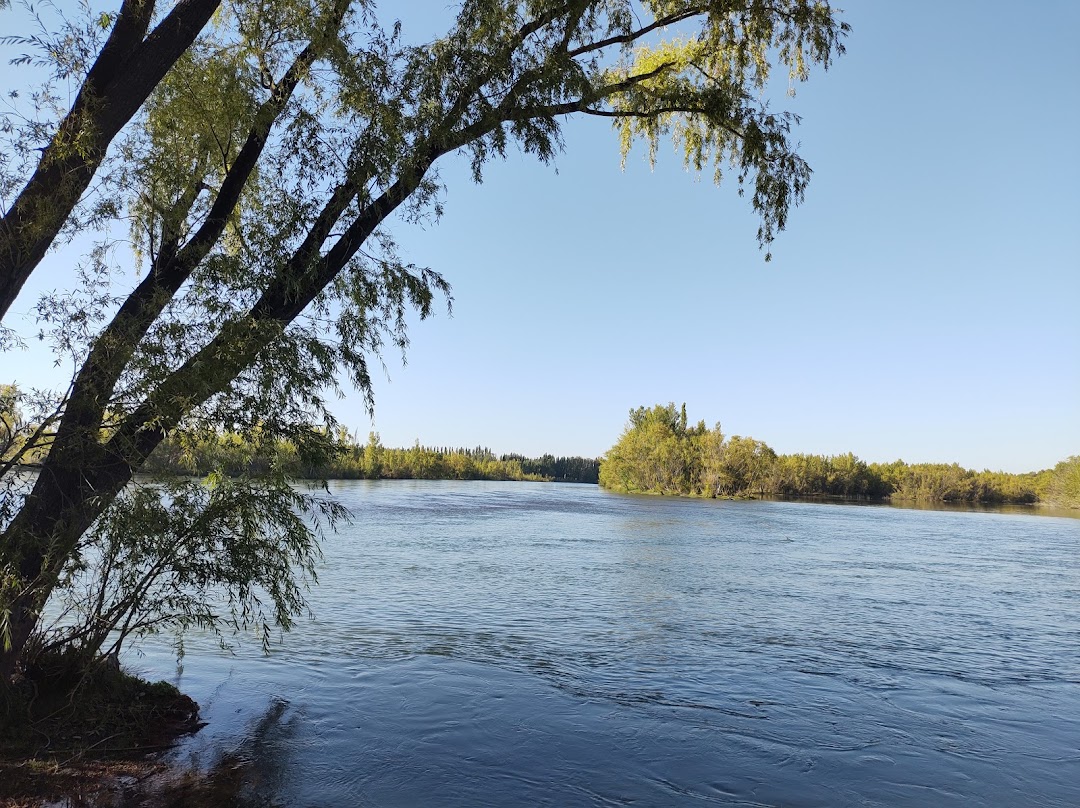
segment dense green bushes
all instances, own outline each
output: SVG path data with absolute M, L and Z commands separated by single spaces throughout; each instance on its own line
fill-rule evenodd
M 886 464 L 867 464 L 851 453 L 833 456 L 801 454 L 777 455 L 767 444 L 749 437 L 724 437 L 719 424 L 709 430 L 703 421 L 689 427 L 684 404 L 680 409 L 671 404 L 632 410 L 626 430 L 601 462 L 599 481 L 602 486 L 621 492 L 708 496 L 747 496 L 764 495 L 984 503 L 1045 503 L 1080 509 L 1080 456 L 1070 458 L 1051 470 L 1025 474 L 967 470 L 956 464 L 907 464 L 900 460 Z

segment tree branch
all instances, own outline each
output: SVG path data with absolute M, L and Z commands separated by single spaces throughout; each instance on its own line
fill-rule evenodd
M 650 24 L 625 34 L 614 36 L 583 45 L 566 53 L 573 58 L 589 53 L 595 52 L 614 45 L 631 43 L 652 32 L 661 28 L 681 22 L 707 12 L 708 8 L 704 6 L 698 6 L 657 19 Z
M 71 111 L 64 117 L 51 143 L 45 149 L 35 171 L 0 222 L 0 320 L 6 314 L 24 284 L 55 239 L 103 161 L 112 140 L 140 108 L 170 68 L 192 44 L 222 0 L 181 0 L 148 37 L 142 39 L 153 11 L 153 2 L 126 1 L 104 48 L 82 84 Z

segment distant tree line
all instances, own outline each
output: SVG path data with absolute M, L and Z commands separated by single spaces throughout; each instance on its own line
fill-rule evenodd
M 500 460 L 507 462 L 518 461 L 526 474 L 538 476 L 546 480 L 558 482 L 598 483 L 600 462 L 599 458 L 571 457 L 557 457 L 550 454 L 545 454 L 539 458 L 528 458 L 517 454 L 501 455 Z
M 307 430 L 285 439 L 277 437 L 263 442 L 245 438 L 230 432 L 168 437 L 151 456 L 144 469 L 151 473 L 204 475 L 216 471 L 232 476 L 264 474 L 272 469 L 281 470 L 290 476 L 309 479 L 410 479 L 513 480 L 598 483 L 599 460 L 595 458 L 544 456 L 532 459 L 519 454 L 497 455 L 487 447 L 459 448 L 422 446 L 418 442 L 408 448 L 391 448 L 383 446 L 377 433 L 371 432 L 366 443 L 361 443 L 340 429 L 332 432 Z
M 866 463 L 850 453 L 833 456 L 802 454 L 779 455 L 762 441 L 740 436 L 725 437 L 719 423 L 709 430 L 703 421 L 689 426 L 684 403 L 679 409 L 673 403 L 631 410 L 628 424 L 621 437 L 601 461 L 599 484 L 614 491 L 712 497 L 765 495 L 877 500 L 1031 504 L 1039 502 L 1080 509 L 1080 456 L 1071 457 L 1049 470 L 1020 474 L 967 470 L 955 464 Z

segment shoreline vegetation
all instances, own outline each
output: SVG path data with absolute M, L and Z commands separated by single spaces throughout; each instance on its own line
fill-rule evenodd
M 149 459 L 144 470 L 157 475 L 205 475 L 216 472 L 232 476 L 259 476 L 274 468 L 299 479 L 404 479 L 569 482 L 597 484 L 613 492 L 700 497 L 758 498 L 766 497 L 820 501 L 890 502 L 896 504 L 1027 505 L 1080 510 L 1080 456 L 1073 456 L 1050 469 L 1024 473 L 966 469 L 955 463 L 866 463 L 852 453 L 830 456 L 798 453 L 779 455 L 764 442 L 748 437 L 724 435 L 719 424 L 709 430 L 703 421 L 690 427 L 684 409 L 671 404 L 631 410 L 629 424 L 620 439 L 603 458 L 541 456 L 533 459 L 520 454 L 496 454 L 489 448 L 428 447 L 417 442 L 410 448 L 386 448 L 374 431 L 363 444 L 343 430 L 308 433 L 294 441 L 278 439 L 261 444 L 232 433 L 169 436 Z
M 690 427 L 684 405 L 669 404 L 631 410 L 629 421 L 621 437 L 601 461 L 599 484 L 606 489 L 622 493 L 707 497 L 773 497 L 820 500 L 872 501 L 904 504 L 935 503 L 985 505 L 1046 505 L 1066 509 L 1080 509 L 1080 455 L 1063 460 L 1052 469 L 1019 474 L 965 469 L 955 463 L 866 463 L 851 453 L 831 456 L 804 454 L 779 455 L 764 442 L 748 437 L 723 435 L 720 424 L 709 430 L 703 420 Z
M 377 433 L 371 432 L 366 443 L 361 443 L 346 431 L 340 429 L 333 432 L 308 433 L 295 440 L 274 439 L 261 444 L 232 433 L 216 433 L 200 435 L 173 435 L 166 439 L 150 457 L 143 468 L 143 472 L 159 475 L 205 475 L 216 472 L 231 476 L 259 476 L 275 469 L 297 479 L 405 479 L 517 481 L 598 483 L 600 460 L 596 458 L 543 456 L 533 459 L 520 454 L 496 454 L 487 447 L 459 448 L 422 446 L 418 441 L 411 448 L 392 448 L 383 446 Z

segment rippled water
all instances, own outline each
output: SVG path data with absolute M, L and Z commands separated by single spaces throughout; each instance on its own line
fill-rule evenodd
M 209 725 L 175 754 L 206 768 L 224 760 L 242 773 L 242 797 L 251 805 L 372 806 L 456 805 L 1077 806 L 1080 794 L 1080 520 L 984 513 L 954 513 L 822 504 L 680 500 L 615 496 L 591 486 L 444 482 L 338 482 L 332 491 L 355 512 L 355 523 L 327 541 L 320 585 L 311 592 L 315 621 L 301 624 L 268 659 L 253 641 L 227 656 L 209 639 L 194 638 L 177 679 L 167 646 L 148 645 L 133 666 L 149 676 L 170 678 L 200 702 Z

